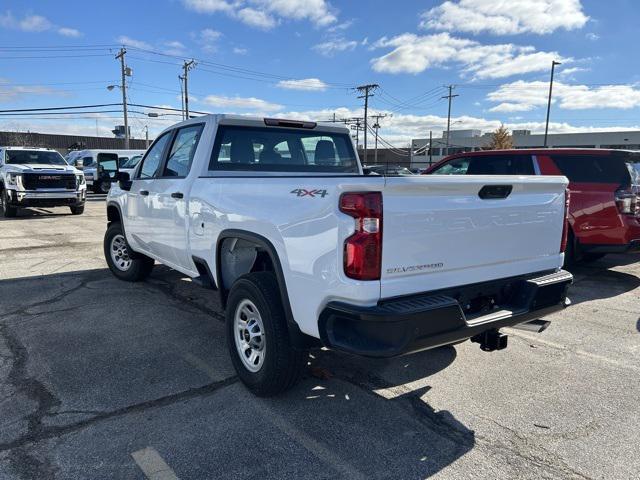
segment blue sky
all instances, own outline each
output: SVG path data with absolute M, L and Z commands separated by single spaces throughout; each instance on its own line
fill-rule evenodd
M 439 135 L 446 123 L 445 85 L 455 84 L 452 128 L 477 128 L 487 132 L 503 122 L 510 128 L 543 129 L 550 64 L 553 58 L 563 62 L 557 70 L 551 132 L 639 128 L 640 71 L 634 56 L 640 18 L 640 3 L 635 0 L 531 0 L 369 1 L 365 9 L 362 2 L 313 0 L 181 0 L 87 2 L 72 0 L 55 1 L 4 0 L 0 9 L 0 110 L 120 102 L 120 90 L 107 91 L 106 85 L 119 82 L 119 63 L 113 58 L 120 45 L 127 44 L 127 64 L 134 70 L 129 82 L 129 102 L 148 105 L 180 107 L 178 76 L 183 59 L 195 58 L 199 63 L 190 73 L 191 110 L 302 117 L 319 120 L 360 115 L 362 102 L 351 87 L 365 83 L 378 83 L 381 87 L 370 101 L 371 112 L 393 114 L 381 121 L 381 135 L 395 146 L 404 146 L 409 138 Z M 67 118 L 0 114 L 0 129 L 109 135 L 114 124 L 121 123 L 118 112 L 80 113 Z M 147 109 L 132 107 L 132 132 L 139 138 L 146 124 L 153 135 L 178 117 L 146 118 Z

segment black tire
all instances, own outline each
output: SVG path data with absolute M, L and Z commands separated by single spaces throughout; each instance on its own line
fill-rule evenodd
M 111 186 L 111 182 L 108 180 L 100 180 L 94 191 L 97 193 L 104 194 L 108 194 L 109 191 Z
M 85 206 L 84 205 L 75 206 L 71 206 L 70 209 L 72 214 L 75 215 L 80 215 L 84 213 Z
M 154 266 L 154 260 L 139 253 L 133 252 L 127 242 L 120 222 L 112 222 L 109 225 L 105 234 L 103 246 L 105 259 L 112 273 L 118 278 L 125 281 L 134 282 L 144 280 L 151 272 Z M 124 263 L 128 264 L 127 268 L 123 268 L 123 264 L 118 265 L 111 254 L 112 244 L 117 237 L 125 243 L 120 250 L 124 253 L 127 259 Z
M 602 258 L 607 254 L 604 253 L 583 253 L 582 258 L 583 261 L 587 262 L 591 262 L 596 261 Z
M 573 230 L 569 229 L 568 233 L 566 249 L 565 250 L 564 265 L 563 263 L 564 268 L 570 268 L 574 266 L 578 260 L 578 250 L 578 246 L 572 231 Z
M 0 191 L 0 215 L 6 218 L 11 218 L 16 217 L 17 213 L 17 207 L 9 206 L 8 203 L 8 197 L 5 189 L 3 187 Z
M 258 396 L 265 397 L 277 395 L 293 387 L 299 380 L 303 372 L 308 351 L 293 348 L 290 342 L 286 319 L 276 278 L 272 272 L 253 272 L 240 277 L 232 287 L 227 301 L 226 318 L 227 342 L 233 365 L 238 375 L 247 388 Z M 250 371 L 242 360 L 238 345 L 241 332 L 237 332 L 235 321 L 236 312 L 247 300 L 257 308 L 264 330 L 263 342 L 264 348 L 263 361 L 258 371 Z

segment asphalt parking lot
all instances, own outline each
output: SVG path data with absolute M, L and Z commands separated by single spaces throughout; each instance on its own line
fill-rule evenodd
M 32 210 L 15 219 L 0 220 L 0 479 L 152 478 L 157 479 L 258 478 L 262 479 L 375 478 L 402 479 L 526 478 L 637 479 L 640 468 L 640 266 L 640 257 L 612 256 L 576 269 L 571 308 L 550 317 L 553 325 L 541 335 L 512 330 L 508 350 L 486 354 L 471 342 L 391 360 L 367 360 L 324 351 L 313 353 L 310 370 L 302 383 L 282 397 L 262 400 L 249 394 L 236 378 L 226 351 L 221 313 L 214 295 L 165 267 L 157 267 L 148 281 L 131 285 L 112 278 L 102 257 L 102 236 L 105 229 L 104 198 L 91 197 L 84 216 L 70 216 L 67 209 Z

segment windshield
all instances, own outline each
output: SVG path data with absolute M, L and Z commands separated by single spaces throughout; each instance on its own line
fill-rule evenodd
M 142 155 L 135 155 L 122 165 L 121 164 L 121 168 L 127 168 L 127 169 L 136 167 L 142 157 Z
M 221 126 L 218 130 L 212 158 L 210 164 L 210 170 L 275 171 L 358 173 L 358 165 L 351 141 L 347 133 L 321 132 L 313 130 L 261 127 Z
M 19 150 L 8 150 L 6 153 L 6 164 L 21 164 L 25 165 L 30 164 L 59 165 L 63 166 L 67 164 L 60 153 L 53 151 Z

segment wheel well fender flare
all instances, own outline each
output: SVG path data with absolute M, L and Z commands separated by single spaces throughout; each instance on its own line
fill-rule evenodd
M 225 288 L 222 280 L 221 257 L 221 247 L 224 240 L 231 238 L 235 238 L 248 241 L 255 244 L 265 251 L 269 257 L 274 268 L 274 272 L 280 293 L 282 303 L 284 310 L 290 337 L 294 345 L 303 346 L 309 343 L 310 337 L 302 333 L 294 319 L 289 298 L 284 274 L 278 253 L 272 242 L 265 237 L 257 233 L 244 230 L 234 229 L 228 229 L 222 231 L 218 237 L 216 245 L 216 260 L 215 279 L 220 295 L 220 300 L 223 308 L 226 308 L 226 302 L 229 292 Z

